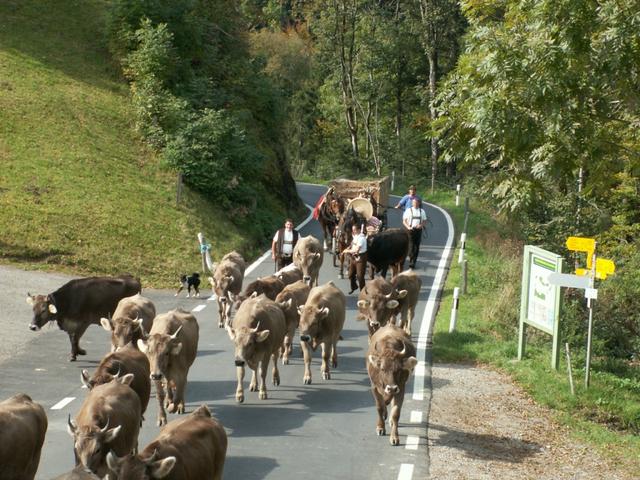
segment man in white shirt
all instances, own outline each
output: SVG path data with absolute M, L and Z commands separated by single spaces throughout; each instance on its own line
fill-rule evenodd
M 272 259 L 274 259 L 276 263 L 276 271 L 277 271 L 292 263 L 292 258 L 293 250 L 299 238 L 299 234 L 297 230 L 293 229 L 293 222 L 290 218 L 285 220 L 284 228 L 279 229 L 274 236 L 272 243 Z
M 420 206 L 420 200 L 415 197 L 412 201 L 412 206 L 406 210 L 403 215 L 403 226 L 409 231 L 410 237 L 410 256 L 409 268 L 415 268 L 422 236 L 422 233 L 427 220 L 426 212 Z
M 351 256 L 348 275 L 350 280 L 351 288 L 350 295 L 359 287 L 361 291 L 365 286 L 365 274 L 367 262 L 367 240 L 366 235 L 362 233 L 360 225 L 354 224 L 352 227 L 352 231 L 353 239 L 350 246 L 342 252 L 352 255 Z

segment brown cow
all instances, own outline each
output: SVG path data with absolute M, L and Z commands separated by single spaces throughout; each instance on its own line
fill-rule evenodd
M 111 332 L 111 340 L 112 344 L 111 351 L 113 352 L 119 347 L 123 347 L 131 342 L 135 346 L 138 339 L 142 339 L 151 328 L 156 312 L 155 306 L 149 299 L 138 294 L 124 298 L 120 300 L 115 311 L 110 319 L 104 317 L 100 319 L 101 324 L 105 330 Z
M 134 375 L 133 379 L 130 386 L 138 395 L 140 399 L 142 420 L 149 402 L 151 385 L 150 384 L 150 366 L 147 356 L 131 344 L 130 344 L 116 351 L 105 356 L 100 363 L 91 377 L 87 370 L 83 369 L 81 375 L 81 381 L 90 391 L 97 385 L 108 383 L 114 379 L 112 378 L 123 376 L 130 373 Z
M 101 480 L 110 479 L 110 476 L 105 476 L 105 479 L 101 479 L 92 472 L 81 465 L 78 465 L 71 471 L 58 476 L 51 480 Z
M 358 319 L 367 321 L 369 337 L 376 331 L 387 324 L 395 314 L 399 306 L 399 299 L 405 297 L 407 292 L 399 292 L 386 280 L 383 277 L 379 276 L 366 283 L 365 288 L 360 292 L 357 304 L 359 311 Z
M 283 282 L 285 286 L 289 285 L 303 279 L 303 275 L 301 269 L 293 264 L 290 264 L 277 272 L 273 275 L 278 278 Z
M 129 480 L 165 479 L 172 480 L 222 479 L 227 447 L 227 435 L 221 423 L 212 416 L 206 405 L 202 405 L 187 417 L 170 422 L 152 442 L 138 455 L 119 458 L 111 451 L 107 456 L 107 463 L 118 479 Z
M 322 361 L 321 372 L 325 380 L 330 379 L 329 356 L 331 355 L 332 368 L 336 368 L 338 359 L 337 352 L 337 345 L 345 320 L 346 302 L 344 293 L 331 282 L 314 288 L 310 291 L 306 304 L 299 307 L 300 319 L 299 327 L 301 336 L 301 346 L 303 351 L 305 368 L 303 380 L 305 384 L 311 384 L 312 380 L 310 367 L 311 361 L 311 349 L 315 350 L 319 344 L 322 344 Z
M 138 436 L 140 425 L 141 409 L 139 397 L 129 385 L 134 377 L 131 373 L 107 383 L 97 386 L 90 391 L 84 401 L 74 423 L 69 414 L 68 423 L 68 432 L 74 439 L 74 451 L 77 465 L 81 464 L 102 478 L 109 471 L 106 463 L 106 454 L 111 448 L 120 455 L 127 455 L 137 448 Z
M 295 331 L 299 324 L 300 316 L 298 308 L 306 303 L 311 288 L 301 279 L 296 282 L 286 286 L 283 291 L 279 293 L 275 300 L 284 313 L 287 327 L 282 350 L 282 364 L 289 364 L 289 356 L 292 350 L 292 341 Z
M 234 250 L 224 256 L 209 279 L 213 292 L 216 296 L 218 305 L 219 315 L 219 325 L 220 329 L 229 323 L 234 297 L 240 294 L 242 287 L 246 265 L 242 256 Z
M 413 319 L 415 315 L 415 309 L 417 304 L 422 282 L 421 278 L 413 271 L 404 271 L 397 275 L 392 280 L 392 284 L 398 293 L 406 290 L 407 294 L 399 299 L 400 327 L 404 329 L 407 334 L 411 336 L 411 327 Z
M 47 417 L 42 406 L 35 402 L 26 394 L 17 394 L 0 403 L 0 477 L 4 480 L 30 480 L 34 479 L 39 464 L 43 442 L 48 425 Z
M 311 286 L 318 286 L 319 273 L 323 260 L 323 253 L 322 245 L 319 240 L 310 235 L 305 237 L 300 238 L 294 249 L 293 256 L 293 263 L 303 272 L 303 280 Z
M 259 388 L 259 396 L 261 400 L 267 399 L 266 376 L 270 358 L 273 362 L 272 376 L 274 385 L 280 385 L 277 357 L 284 340 L 286 325 L 284 314 L 278 305 L 263 295 L 249 299 L 242 303 L 228 331 L 229 336 L 235 345 L 235 364 L 237 368 L 237 381 L 236 400 L 241 404 L 244 400 L 243 382 L 245 371 L 245 364 L 253 371 L 250 386 L 250 391 L 258 391 L 257 378 L 257 371 L 260 367 L 261 382 Z
M 111 314 L 116 308 L 120 299 L 141 292 L 141 282 L 129 275 L 123 275 L 118 277 L 92 277 L 71 280 L 55 291 L 47 295 L 28 295 L 26 301 L 32 307 L 34 315 L 29 327 L 33 331 L 37 331 L 48 322 L 56 321 L 60 329 L 68 333 L 71 344 L 71 350 L 70 361 L 75 361 L 78 355 L 86 355 L 86 350 L 79 348 L 79 340 L 89 326 L 94 323 L 100 325 L 100 318 Z
M 199 327 L 196 319 L 191 313 L 178 309 L 157 316 L 154 320 L 152 329 L 146 341 L 138 339 L 138 348 L 148 356 L 151 371 L 150 378 L 155 382 L 159 408 L 157 423 L 161 426 L 167 423 L 165 408 L 165 387 L 166 385 L 167 409 L 170 413 L 184 413 L 184 394 L 187 381 L 188 372 L 196 357 L 199 337 Z
M 285 285 L 280 279 L 272 275 L 260 278 L 247 285 L 244 291 L 237 298 L 235 306 L 239 308 L 242 303 L 249 298 L 255 297 L 263 294 L 271 300 L 275 300 L 278 294 L 284 289 Z
M 415 347 L 404 331 L 394 325 L 387 325 L 379 330 L 372 336 L 367 355 L 367 368 L 371 383 L 371 391 L 375 401 L 378 415 L 376 430 L 378 435 L 385 435 L 385 421 L 387 417 L 387 405 L 391 404 L 391 413 L 390 420 L 391 432 L 390 441 L 391 445 L 399 445 L 398 423 L 404 398 L 406 382 L 417 363 Z

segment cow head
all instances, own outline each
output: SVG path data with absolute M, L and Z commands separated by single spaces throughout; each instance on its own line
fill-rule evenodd
M 306 342 L 311 342 L 317 337 L 322 327 L 322 322 L 328 316 L 330 311 L 328 307 L 323 307 L 315 305 L 306 304 L 298 307 L 298 312 L 300 315 L 300 322 L 299 327 L 301 336 L 300 337 L 301 341 Z
M 359 312 L 359 318 L 367 320 L 371 333 L 386 325 L 393 315 L 397 313 L 397 309 L 399 305 L 398 298 L 401 298 L 396 289 L 393 288 L 390 283 L 381 277 L 376 277 L 374 280 L 370 281 L 360 293 L 357 304 Z
M 50 295 L 32 295 L 28 293 L 26 300 L 28 304 L 32 306 L 33 312 L 33 318 L 29 326 L 30 330 L 37 331 L 48 322 L 56 320 L 58 311 Z
M 235 365 L 241 367 L 246 364 L 251 368 L 255 370 L 259 360 L 255 354 L 258 344 L 265 341 L 270 334 L 270 330 L 259 330 L 259 323 L 255 328 L 241 327 L 237 329 L 230 327 L 227 329 L 230 339 L 234 342 L 235 348 Z
M 176 457 L 169 456 L 159 460 L 157 450 L 149 457 L 145 458 L 140 455 L 128 455 L 124 457 L 117 457 L 113 451 L 108 452 L 106 459 L 109 469 L 113 471 L 117 478 L 132 480 L 143 480 L 160 479 L 166 477 L 172 470 L 176 463 Z
M 150 378 L 157 381 L 162 379 L 165 375 L 171 362 L 173 357 L 179 354 L 182 348 L 182 343 L 178 338 L 179 333 L 183 326 L 180 326 L 173 335 L 164 334 L 158 333 L 149 335 L 146 342 L 141 339 L 136 342 L 141 352 L 146 353 L 150 364 Z
M 109 418 L 101 428 L 98 424 L 77 426 L 71 419 L 71 415 L 69 414 L 67 428 L 68 432 L 74 439 L 74 450 L 78 461 L 85 467 L 94 472 L 98 471 L 104 463 L 106 455 L 110 449 L 110 445 L 120 432 L 121 425 L 109 429 Z
M 122 347 L 139 339 L 144 338 L 145 334 L 143 327 L 143 321 L 141 318 L 131 319 L 127 317 L 122 317 L 111 319 L 102 317 L 100 321 L 101 324 L 104 329 L 111 332 L 112 336 L 112 345 L 117 348 Z
M 212 286 L 212 290 L 214 294 L 218 297 L 219 301 L 225 303 L 228 299 L 228 293 L 229 289 L 235 281 L 234 275 L 227 274 L 229 275 L 220 274 L 213 277 L 209 277 L 209 280 Z
M 88 390 L 92 390 L 97 385 L 108 383 L 114 379 L 120 379 L 120 381 L 126 381 L 130 384 L 130 381 L 124 379 L 130 375 L 133 380 L 133 374 L 129 374 L 120 377 L 122 368 L 122 366 L 119 361 L 114 361 L 109 364 L 101 364 L 91 378 L 88 370 L 84 369 L 81 372 L 81 381 Z
M 403 341 L 403 347 L 401 351 L 396 350 L 392 348 L 385 348 L 381 351 L 377 350 L 379 345 L 375 344 L 374 353 L 368 355 L 368 361 L 374 368 L 377 372 L 377 385 L 382 388 L 387 395 L 395 395 L 403 389 L 409 374 L 413 370 L 417 363 L 416 357 L 412 356 L 406 356 L 406 346 Z

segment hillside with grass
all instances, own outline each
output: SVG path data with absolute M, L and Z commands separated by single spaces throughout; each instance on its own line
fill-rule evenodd
M 145 146 L 135 131 L 129 88 L 108 51 L 105 33 L 106 1 L 46 1 L 10 0 L 0 3 L 0 193 L 0 261 L 23 268 L 64 271 L 82 275 L 130 272 L 141 277 L 143 284 L 161 287 L 175 284 L 177 274 L 199 270 L 200 260 L 196 235 L 201 230 L 212 245 L 212 254 L 217 259 L 231 249 L 237 249 L 250 259 L 266 246 L 267 233 L 277 226 L 287 214 L 302 214 L 301 206 L 295 202 L 289 203 L 289 212 L 277 192 L 262 199 L 253 215 L 260 217 L 260 222 L 248 215 L 243 222 L 233 221 L 230 210 L 220 208 L 203 196 L 185 187 L 180 204 L 176 204 L 176 173 L 166 167 L 157 154 Z M 274 164 L 267 162 L 264 168 L 273 176 Z

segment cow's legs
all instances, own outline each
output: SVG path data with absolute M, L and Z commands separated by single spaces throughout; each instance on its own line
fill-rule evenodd
M 378 391 L 376 387 L 372 385 L 371 390 L 376 406 L 378 417 L 376 427 L 376 432 L 378 436 L 386 435 L 385 425 L 385 421 L 387 417 L 387 409 L 386 405 L 382 396 Z
M 409 308 L 407 314 L 407 318 L 405 327 L 405 331 L 406 331 L 408 335 L 411 335 L 411 329 L 412 323 L 415 313 L 415 306 Z
M 337 340 L 338 342 L 337 338 L 332 344 L 331 358 L 332 362 L 331 364 L 332 368 L 337 368 L 338 364 L 337 345 Z
M 272 376 L 273 385 L 278 386 L 280 385 L 280 378 L 278 368 L 277 355 L 278 354 L 274 353 L 271 355 L 271 359 L 273 363 Z
M 254 392 L 259 390 L 258 389 L 257 376 L 256 370 L 252 370 L 252 377 L 250 383 L 250 391 Z
M 330 345 L 327 344 L 327 342 L 322 342 L 322 359 L 321 372 L 324 380 L 328 380 L 331 378 L 330 374 L 329 361 L 330 353 L 331 355 Z
M 289 356 L 292 351 L 292 340 L 295 333 L 295 323 L 288 326 L 288 330 L 284 338 L 282 350 L 282 364 L 285 365 L 289 364 Z
M 218 305 L 219 319 L 218 326 L 219 328 L 223 328 L 225 323 L 225 307 L 223 303 L 223 301 L 222 303 L 219 297 L 217 300 Z
M 395 395 L 392 400 L 391 404 L 391 408 L 390 417 L 389 421 L 391 429 L 390 443 L 395 446 L 399 445 L 398 424 L 404 397 L 404 385 L 400 392 Z
M 156 393 L 156 397 L 157 395 L 159 409 L 158 410 L 157 425 L 160 426 L 165 425 L 167 422 L 165 408 L 164 404 L 165 398 L 165 392 L 162 380 L 155 380 Z
M 259 397 L 262 401 L 263 400 L 267 399 L 266 376 L 268 368 L 269 360 L 270 355 L 265 355 L 265 357 L 260 361 L 258 366 L 260 378 Z M 277 367 L 277 361 L 276 363 L 276 369 Z
M 245 369 L 244 366 L 237 366 L 237 378 L 236 401 L 241 404 L 244 400 L 243 382 L 245 373 Z
M 173 383 L 173 392 L 171 392 L 171 387 L 169 390 L 171 394 L 170 402 L 168 408 L 169 413 L 174 413 L 177 411 L 178 415 L 184 413 L 184 393 L 186 385 L 186 376 L 180 374 Z
M 72 331 L 67 332 L 70 340 L 71 348 L 70 361 L 76 361 L 77 355 L 86 355 L 86 351 L 79 347 L 79 340 L 84 333 L 88 327 L 88 319 L 85 325 L 79 324 L 77 328 Z
M 312 384 L 312 378 L 310 366 L 311 362 L 311 352 L 310 347 L 307 342 L 301 342 L 301 348 L 303 353 L 304 361 L 304 374 L 303 381 L 305 385 Z

